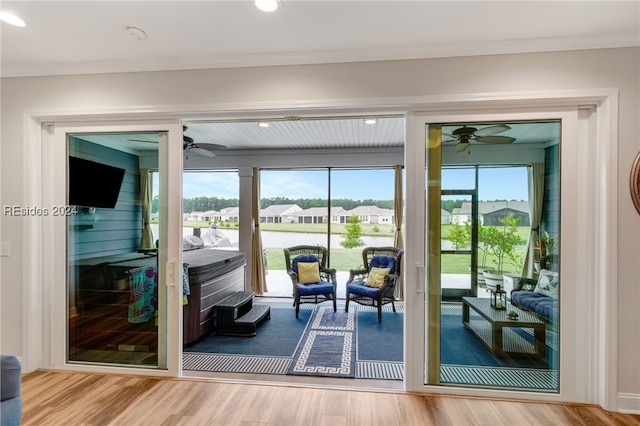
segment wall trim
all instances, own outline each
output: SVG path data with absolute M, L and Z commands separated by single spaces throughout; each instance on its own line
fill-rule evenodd
M 624 393 L 617 393 L 617 403 L 618 411 L 624 413 L 638 415 L 640 415 L 640 394 Z

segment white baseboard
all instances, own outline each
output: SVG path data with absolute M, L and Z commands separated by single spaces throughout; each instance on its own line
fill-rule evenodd
M 624 413 L 631 414 L 640 415 L 640 394 L 622 393 L 618 393 L 617 400 L 618 398 L 617 406 L 619 412 Z

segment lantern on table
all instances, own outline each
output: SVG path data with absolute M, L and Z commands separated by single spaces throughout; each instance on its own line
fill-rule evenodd
M 492 307 L 497 310 L 506 310 L 507 301 L 506 300 L 506 291 L 502 290 L 500 285 L 497 285 L 496 290 L 492 295 L 491 304 Z

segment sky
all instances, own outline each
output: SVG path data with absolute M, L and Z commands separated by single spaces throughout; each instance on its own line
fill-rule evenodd
M 391 168 L 380 170 L 333 170 L 331 174 L 332 198 L 343 198 L 357 200 L 373 199 L 390 200 L 394 198 L 394 172 Z M 287 197 L 291 199 L 308 198 L 327 198 L 327 170 L 310 170 L 276 171 L 264 170 L 261 174 L 261 198 Z M 483 168 L 479 173 L 479 201 L 499 199 L 514 200 L 527 200 L 527 167 Z M 203 197 L 239 198 L 239 181 L 237 172 L 186 172 L 183 176 L 183 198 Z M 473 189 L 473 171 L 468 169 L 443 170 L 443 188 L 452 189 Z M 158 188 L 155 181 L 154 188 Z

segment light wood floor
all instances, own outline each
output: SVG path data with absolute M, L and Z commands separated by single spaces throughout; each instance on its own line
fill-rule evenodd
M 23 425 L 225 425 L 332 425 L 381 425 L 385 426 L 438 425 L 466 426 L 471 425 L 640 425 L 640 417 L 608 412 L 594 406 L 479 399 L 475 398 L 409 394 L 400 392 L 382 392 L 296 387 L 240 383 L 216 382 L 209 380 L 152 378 L 135 376 L 43 371 L 35 371 L 24 376 L 22 393 L 24 400 Z

